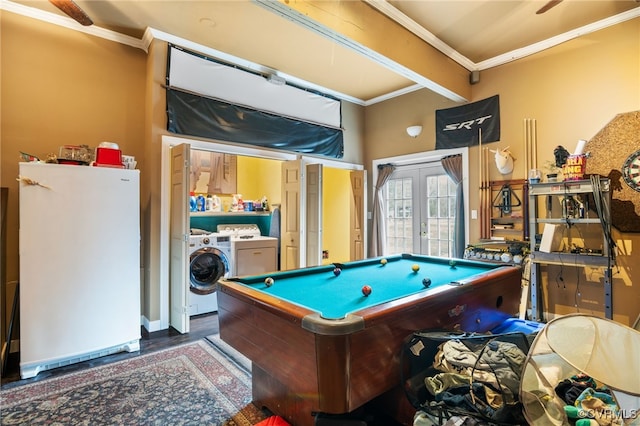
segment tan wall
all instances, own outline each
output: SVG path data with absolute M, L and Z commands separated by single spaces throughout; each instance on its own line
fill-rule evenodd
M 144 269 L 143 316 L 154 322 L 160 317 L 160 230 L 161 135 L 167 134 L 164 89 L 166 42 L 153 41 L 148 54 L 136 49 L 6 12 L 1 14 L 2 36 L 2 122 L 1 173 L 2 185 L 10 188 L 7 234 L 7 280 L 18 280 L 17 154 L 20 150 L 44 157 L 66 143 L 85 143 L 94 146 L 102 140 L 117 141 L 125 153 L 136 156 L 141 170 L 142 264 Z M 571 147 L 580 138 L 588 139 L 618 113 L 640 109 L 640 20 L 636 19 L 583 37 L 525 59 L 481 73 L 481 82 L 472 87 L 473 99 L 478 100 L 497 94 L 501 96 L 502 140 L 500 146 L 510 145 L 516 159 L 513 178 L 524 177 L 522 123 L 523 118 L 538 119 L 540 160 L 545 159 L 557 144 Z M 365 108 L 346 103 L 342 106 L 345 141 L 345 160 L 370 167 L 372 159 L 431 150 L 435 147 L 434 111 L 454 106 L 453 102 L 423 90 Z M 632 268 L 634 253 L 629 251 L 628 258 L 619 259 L 629 277 L 623 284 L 630 292 L 618 291 L 638 307 L 638 292 L 631 284 L 640 280 Z M 478 210 L 477 148 L 471 148 L 470 207 Z M 405 133 L 406 126 L 423 124 L 423 134 L 413 140 Z M 635 236 L 624 235 L 621 239 L 634 246 L 640 243 Z M 478 239 L 478 225 L 471 221 L 471 241 Z M 492 169 L 492 178 L 501 177 Z
M 144 160 L 145 109 L 144 98 L 145 52 L 103 39 L 92 37 L 4 11 L 0 14 L 1 38 L 1 109 L 2 113 L 0 162 L 1 174 L 1 185 L 9 188 L 7 235 L 7 281 L 11 282 L 19 280 L 18 235 L 18 172 L 19 152 L 23 151 L 43 159 L 50 153 L 58 154 L 60 145 L 73 144 L 86 144 L 94 148 L 102 141 L 117 142 L 124 154 L 136 156 L 142 175 L 147 173 Z
M 149 47 L 146 72 L 145 159 L 148 172 L 143 177 L 143 192 L 141 201 L 144 227 L 143 239 L 146 243 L 143 255 L 144 275 L 144 304 L 143 316 L 151 322 L 160 320 L 160 295 L 161 266 L 165 260 L 161 258 L 160 228 L 161 220 L 160 202 L 161 198 L 162 142 L 162 135 L 167 134 L 166 127 L 166 101 L 164 88 L 167 48 L 167 44 L 154 40 Z
M 502 132 L 499 147 L 509 146 L 515 157 L 513 178 L 525 178 L 523 123 L 524 118 L 537 119 L 538 137 L 538 168 L 553 160 L 553 150 L 558 144 L 573 152 L 579 139 L 590 140 L 618 114 L 640 109 L 640 18 L 579 38 L 525 59 L 483 72 L 480 83 L 474 87 L 474 99 L 481 99 L 496 94 L 500 94 Z M 580 312 L 604 316 L 603 271 L 566 266 L 561 268 L 542 267 L 545 295 L 543 304 L 546 312 L 560 314 Z M 618 267 L 613 270 L 613 305 L 614 319 L 624 324 L 631 324 L 640 313 L 640 270 L 632 268 L 640 259 L 640 253 L 625 249 L 618 258 Z M 633 247 L 640 244 L 640 238 L 635 234 L 614 233 L 620 247 Z M 636 150 L 640 145 L 633 147 L 613 143 L 610 149 Z M 478 205 L 477 197 L 478 191 L 472 191 L 471 205 Z M 476 166 L 477 160 L 477 150 L 473 150 L 471 164 Z M 492 167 L 492 179 L 498 179 L 500 174 Z M 610 169 L 620 169 L 621 164 L 611 164 Z M 472 225 L 472 231 L 480 228 Z
M 618 113 L 640 110 L 640 19 L 636 19 L 576 39 L 532 56 L 480 73 L 480 83 L 473 86 L 473 100 L 480 100 L 498 94 L 500 98 L 501 124 L 501 140 L 488 146 L 492 148 L 509 146 L 516 159 L 513 174 L 501 176 L 494 165 L 490 163 L 490 180 L 525 179 L 523 120 L 529 118 L 537 119 L 538 137 L 538 165 L 553 159 L 553 149 L 559 144 L 572 151 L 579 139 L 589 140 Z M 432 150 L 435 146 L 434 110 L 454 106 L 450 101 L 423 90 L 418 92 L 368 107 L 365 114 L 365 166 L 370 169 L 372 160 L 392 156 Z M 597 274 L 578 279 L 578 274 L 565 268 L 564 283 L 558 287 L 552 278 L 548 305 L 551 312 L 602 312 L 602 285 Z M 639 313 L 640 299 L 640 272 L 631 266 L 640 259 L 640 255 L 631 249 L 617 259 L 623 270 L 614 274 L 614 317 L 624 323 L 632 322 Z M 470 148 L 470 208 L 479 210 L 478 148 Z M 592 303 L 591 294 L 575 304 L 573 296 L 576 290 L 576 284 L 584 289 L 589 285 L 598 286 L 600 304 Z M 636 234 L 617 235 L 625 247 L 637 247 L 640 239 Z M 424 125 L 423 133 L 415 139 L 409 138 L 404 129 L 411 124 Z M 470 220 L 470 242 L 477 242 L 480 236 L 478 220 Z M 369 186 L 369 204 L 373 200 Z M 613 145 L 612 149 L 625 148 Z

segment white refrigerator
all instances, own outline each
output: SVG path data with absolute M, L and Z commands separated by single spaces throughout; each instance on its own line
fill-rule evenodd
M 20 298 L 20 370 L 22 379 L 33 377 L 42 371 L 118 352 L 139 350 L 140 328 L 140 218 L 139 171 L 102 167 L 31 163 L 19 163 L 19 200 L 20 222 L 19 228 Z

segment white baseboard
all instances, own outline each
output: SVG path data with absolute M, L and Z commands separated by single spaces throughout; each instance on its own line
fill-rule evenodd
M 142 324 L 141 325 L 149 332 L 153 332 L 162 330 L 161 325 L 161 321 L 159 320 L 154 321 L 150 321 L 144 316 L 142 316 L 141 319 Z

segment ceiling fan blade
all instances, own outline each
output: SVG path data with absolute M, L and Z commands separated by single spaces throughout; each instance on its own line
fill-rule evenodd
M 84 26 L 89 26 L 93 24 L 93 22 L 87 14 L 72 0 L 48 0 L 66 14 Z
M 545 5 L 537 11 L 536 14 L 540 14 L 544 13 L 555 6 L 562 2 L 562 0 L 552 0 L 548 2 Z

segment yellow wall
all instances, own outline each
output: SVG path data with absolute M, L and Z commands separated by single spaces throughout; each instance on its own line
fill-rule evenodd
M 322 250 L 329 250 L 329 258 L 321 260 L 323 264 L 329 264 L 335 262 L 345 262 L 350 260 L 350 245 L 348 244 L 350 232 L 349 211 L 349 207 L 351 204 L 351 193 L 350 172 L 347 170 L 324 167 L 323 170 L 323 208 L 322 212 L 323 216 L 322 225 L 323 229 L 322 246 Z
M 281 161 L 254 157 L 242 156 L 238 156 L 237 169 L 237 183 L 238 193 L 242 194 L 244 200 L 261 200 L 263 196 L 266 196 L 270 205 L 281 203 Z

